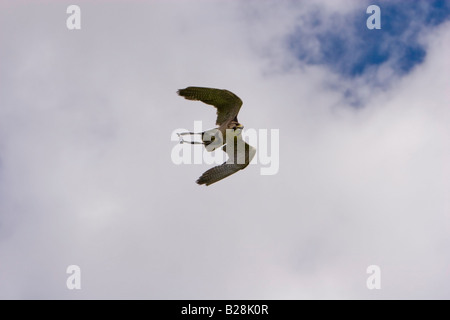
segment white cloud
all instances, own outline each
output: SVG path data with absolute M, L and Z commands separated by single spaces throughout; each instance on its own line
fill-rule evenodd
M 81 3 L 82 31 L 65 30 L 65 5 L 57 3 L 22 7 L 17 5 L 1 11 L 0 144 L 0 298 L 448 298 L 448 233 L 450 174 L 448 87 L 450 24 L 442 25 L 422 38 L 428 49 L 425 62 L 387 88 L 374 90 L 362 78 L 351 83 L 319 66 L 297 66 L 292 60 L 287 68 L 272 67 L 289 57 L 280 41 L 298 16 L 291 6 L 263 5 L 196 1 L 173 3 L 153 2 L 129 4 Z M 171 147 L 170 134 L 175 128 L 191 126 L 196 119 L 214 123 L 215 113 L 211 107 L 178 98 L 175 91 L 192 84 L 231 89 L 245 101 L 239 119 L 247 127 L 280 129 L 280 174 L 262 177 L 255 165 L 211 187 L 198 187 L 194 181 L 208 166 L 175 166 L 170 159 Z M 366 290 L 367 265 L 380 264 L 383 276 L 381 293 Z M 67 291 L 65 269 L 73 263 L 82 269 L 82 291 Z M 350 108 L 341 87 L 356 85 L 366 107 L 359 109 Z M 347 10 L 357 2 L 336 8 L 327 1 L 323 6 L 328 11 Z M 265 8 L 270 8 L 274 16 L 268 17 Z

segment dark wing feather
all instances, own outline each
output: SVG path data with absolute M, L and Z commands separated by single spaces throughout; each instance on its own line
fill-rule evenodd
M 196 181 L 200 185 L 205 184 L 208 186 L 225 178 L 247 167 L 252 160 L 256 153 L 256 149 L 248 144 L 243 140 L 241 135 L 235 137 L 234 144 L 230 151 L 229 144 L 222 147 L 223 151 L 228 154 L 229 158 L 226 162 L 219 166 L 214 167 L 210 169 L 203 173 L 201 177 Z M 241 143 L 244 144 L 241 146 L 237 146 Z
M 242 100 L 230 91 L 221 89 L 198 87 L 187 87 L 187 88 L 178 90 L 178 94 L 184 97 L 189 100 L 196 100 L 201 101 L 207 104 L 215 106 L 217 109 L 217 117 L 216 124 L 220 126 L 222 124 L 226 122 L 234 119 L 237 115 L 242 105 Z
M 249 164 L 229 164 L 225 162 L 221 165 L 212 168 L 203 173 L 202 175 L 196 182 L 200 185 L 206 184 L 208 186 L 225 178 L 239 171 L 240 170 L 245 168 Z

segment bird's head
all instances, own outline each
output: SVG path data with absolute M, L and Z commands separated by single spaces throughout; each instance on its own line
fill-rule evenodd
M 236 123 L 236 125 L 234 127 L 235 132 L 239 135 L 240 134 L 241 134 L 244 127 L 242 124 L 238 123 Z

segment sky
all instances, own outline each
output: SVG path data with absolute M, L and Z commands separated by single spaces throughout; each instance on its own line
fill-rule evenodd
M 330 1 L 220 0 L 122 1 L 0 1 L 0 299 L 450 299 L 450 107 L 450 0 L 441 1 Z M 248 129 L 279 130 L 279 171 L 273 175 L 261 175 L 261 162 L 207 188 L 194 183 L 209 164 L 175 164 L 170 156 L 177 143 L 170 138 L 175 129 L 193 130 L 194 121 L 203 121 L 205 127 L 214 127 L 215 113 L 212 107 L 180 98 L 175 92 L 190 85 L 229 89 L 244 101 L 238 120 Z M 68 30 L 66 8 L 73 3 L 81 8 L 81 30 Z M 367 30 L 367 6 L 375 4 L 381 8 L 381 30 Z M 69 290 L 66 284 L 70 264 L 81 269 L 81 289 Z M 369 291 L 367 267 L 380 266 L 381 289 Z

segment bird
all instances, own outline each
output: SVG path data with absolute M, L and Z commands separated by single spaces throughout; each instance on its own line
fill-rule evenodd
M 217 115 L 216 124 L 219 127 L 200 133 L 186 132 L 178 135 L 187 135 L 202 134 L 202 142 L 208 151 L 213 151 L 217 148 L 223 145 L 226 138 L 227 129 L 237 130 L 245 128 L 238 121 L 237 116 L 242 105 L 242 100 L 233 93 L 227 90 L 221 89 L 198 87 L 188 87 L 188 88 L 177 90 L 179 95 L 189 100 L 194 100 L 201 101 L 207 104 L 212 105 L 217 109 Z
M 208 170 L 201 175 L 195 183 L 208 186 L 221 180 L 247 167 L 254 157 L 256 153 L 256 149 L 243 140 L 242 135 L 243 125 L 239 123 L 237 116 L 243 103 L 241 99 L 233 93 L 225 89 L 221 89 L 202 87 L 195 87 L 191 86 L 177 91 L 177 94 L 189 100 L 201 101 L 207 104 L 214 106 L 217 110 L 216 128 L 199 133 L 190 132 L 178 133 L 181 139 L 179 143 L 203 144 L 207 150 L 211 152 L 220 147 L 228 156 L 228 160 L 222 164 Z M 201 134 L 202 142 L 188 142 L 183 140 L 180 136 Z M 227 133 L 232 136 L 227 137 Z M 231 141 L 232 145 L 228 145 Z

